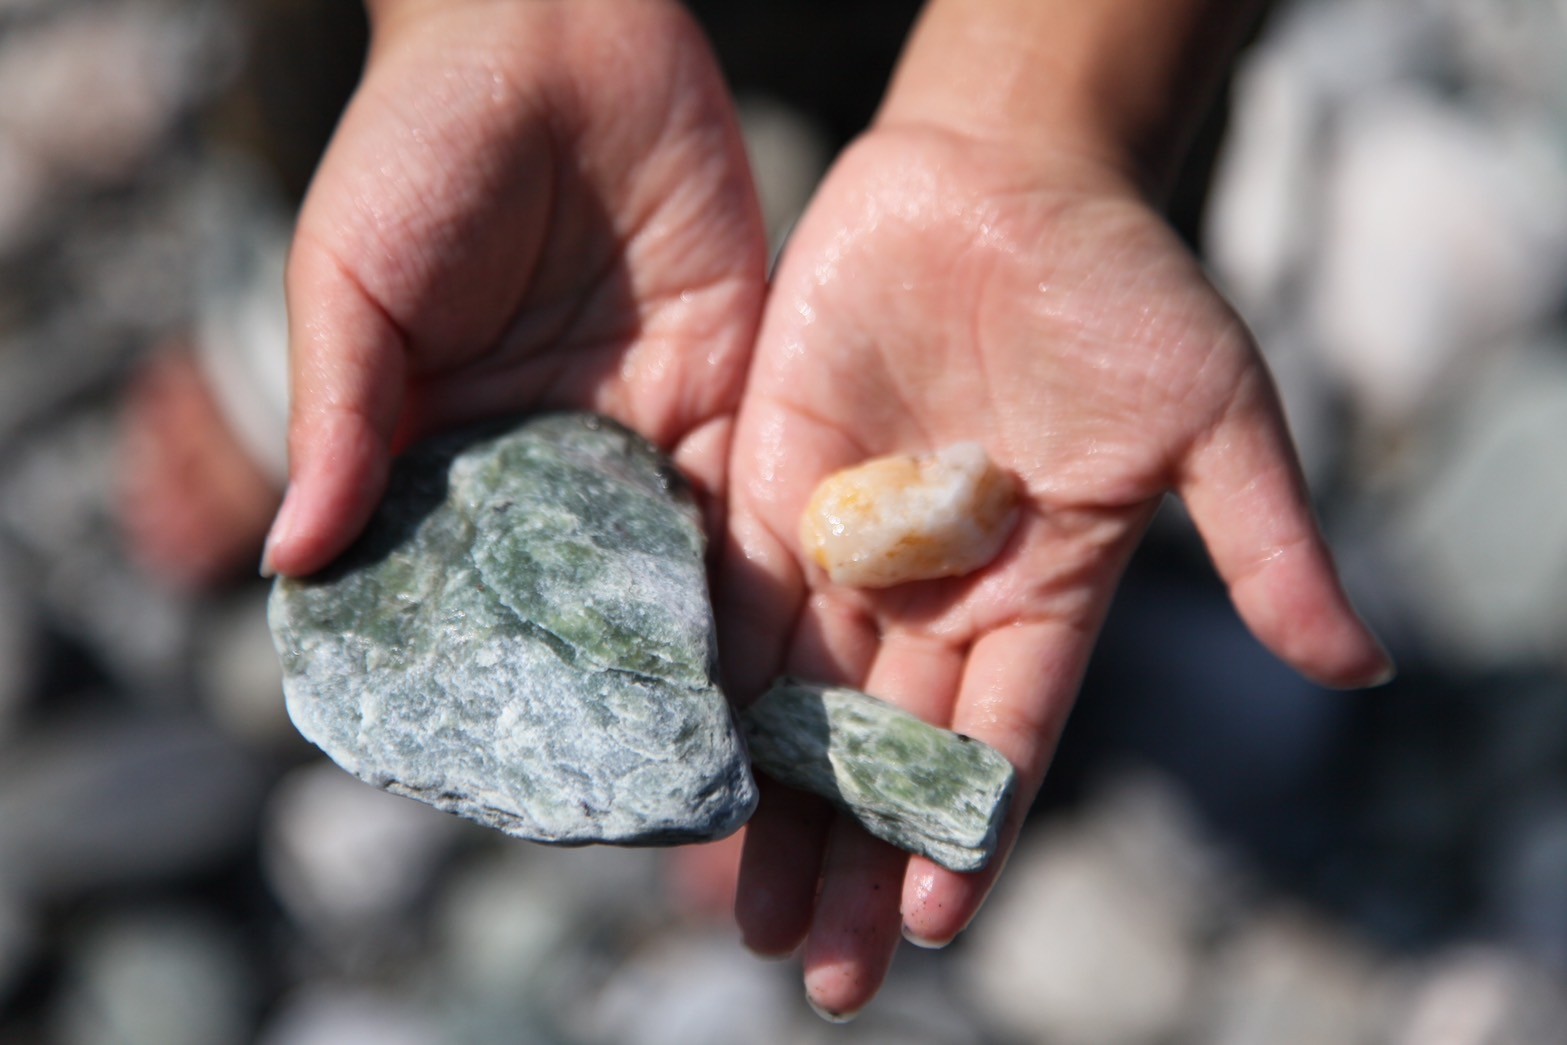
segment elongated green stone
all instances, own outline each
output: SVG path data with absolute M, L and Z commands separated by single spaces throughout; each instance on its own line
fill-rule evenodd
M 984 743 L 929 724 L 891 704 L 849 688 L 817 685 L 784 677 L 740 715 L 755 767 L 782 783 L 823 796 L 855 818 L 869 833 L 909 852 L 918 853 L 953 871 L 980 871 L 993 855 L 1014 787 L 1015 771 L 1005 757 Z
M 562 844 L 607 843 L 642 845 L 708 840 L 730 833 L 748 818 L 757 798 L 738 730 L 714 676 L 716 645 L 699 511 L 677 472 L 656 449 L 623 427 L 595 415 L 557 414 L 431 440 L 397 462 L 385 499 L 358 543 L 321 576 L 277 581 L 268 612 L 283 667 L 287 709 L 299 730 L 347 770 L 372 783 L 528 839 Z

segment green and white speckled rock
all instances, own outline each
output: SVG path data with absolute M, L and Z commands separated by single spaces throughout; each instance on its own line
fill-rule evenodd
M 715 677 L 715 643 L 699 514 L 678 473 L 657 451 L 630 431 L 592 414 L 535 417 L 503 432 L 492 429 L 433 440 L 398 461 L 385 499 L 361 540 L 326 572 L 308 580 L 279 579 L 268 612 L 283 667 L 287 708 L 298 729 L 343 767 L 366 781 L 522 837 L 549 843 L 667 844 L 719 838 L 740 827 L 757 798 L 743 746 Z
M 996 850 L 999 830 L 1014 790 L 1015 772 L 1003 755 L 982 742 L 931 725 L 886 702 L 849 688 L 821 686 L 784 678 L 740 715 L 756 767 L 781 782 L 825 797 L 854 817 L 869 833 L 907 851 L 924 855 L 942 866 L 961 873 L 982 870 Z

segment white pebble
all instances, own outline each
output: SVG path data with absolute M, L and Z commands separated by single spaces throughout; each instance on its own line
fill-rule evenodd
M 835 583 L 866 588 L 886 587 L 910 581 L 965 575 L 987 564 L 1000 552 L 1016 521 L 1018 492 L 1014 478 L 994 464 L 977 443 L 959 443 L 927 456 L 898 455 L 876 458 L 827 477 L 814 491 L 801 522 L 801 541 L 807 555 L 824 569 Z

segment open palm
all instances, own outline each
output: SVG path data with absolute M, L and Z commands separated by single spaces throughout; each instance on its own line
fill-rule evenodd
M 293 399 L 290 490 L 268 546 L 271 567 L 303 574 L 324 565 L 357 534 L 382 491 L 391 450 L 401 441 L 487 415 L 553 407 L 594 409 L 614 416 L 668 450 L 713 505 L 721 494 L 728 441 L 765 289 L 765 240 L 731 103 L 703 37 L 677 3 L 629 0 L 510 4 L 462 0 L 443 4 L 404 4 L 379 18 L 367 72 L 317 175 L 299 222 L 288 271 Z
M 874 129 L 841 158 L 791 240 L 767 306 L 733 449 L 730 530 L 719 603 L 733 692 L 754 695 L 775 671 L 858 685 L 925 718 L 993 744 L 1019 768 L 1021 785 L 1004 844 L 1009 845 L 1043 775 L 1120 572 L 1165 491 L 1184 497 L 1241 612 L 1259 638 L 1303 672 L 1333 685 L 1365 683 L 1386 669 L 1384 657 L 1346 603 L 1310 513 L 1271 384 L 1246 332 L 1165 225 L 1120 177 L 1079 157 L 1023 154 L 932 128 L 908 126 Z M 1002 863 L 964 876 L 897 852 L 781 788 L 769 789 L 747 835 L 737 911 L 749 944 L 762 952 L 787 953 L 803 939 L 810 996 L 828 1012 L 855 1012 L 878 988 L 902 928 L 931 944 L 951 940 L 976 911 Z M 878 454 L 923 451 L 973 439 L 1021 480 L 1025 505 L 1013 538 L 992 564 L 970 576 L 865 592 L 836 586 L 804 559 L 794 534 L 811 488 L 827 473 Z

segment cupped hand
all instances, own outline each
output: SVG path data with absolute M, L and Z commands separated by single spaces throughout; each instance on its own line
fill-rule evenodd
M 1384 653 L 1350 608 L 1316 527 L 1271 382 L 1249 336 L 1162 220 L 1120 173 L 1091 159 L 911 124 L 877 127 L 841 158 L 793 235 L 770 294 L 733 447 L 730 529 L 718 599 L 732 693 L 757 694 L 775 672 L 850 683 L 997 748 L 1019 769 L 1020 786 L 1002 842 L 1005 854 L 1042 779 L 1120 573 L 1165 492 L 1183 498 L 1241 615 L 1262 642 L 1308 676 L 1336 687 L 1371 683 L 1390 670 Z M 1000 870 L 1004 856 L 976 875 L 957 874 L 894 850 L 800 796 L 771 786 L 746 836 L 736 911 L 748 944 L 767 954 L 803 949 L 808 995 L 826 1013 L 856 1012 L 879 988 L 900 935 L 938 946 L 966 927 Z M 800 513 L 814 485 L 829 472 L 887 452 L 920 452 L 974 439 L 1021 481 L 1022 518 L 998 559 L 970 576 L 869 591 L 837 587 L 804 558 L 796 536 Z
M 287 272 L 291 360 L 290 487 L 268 543 L 265 567 L 290 575 L 321 568 L 357 535 L 381 494 L 392 450 L 410 438 L 489 415 L 539 408 L 586 408 L 612 415 L 669 451 L 713 507 L 720 501 L 729 436 L 765 290 L 766 243 L 732 106 L 704 37 L 674 0 L 384 0 L 372 5 L 375 27 L 367 71 L 313 182 L 300 218 Z

